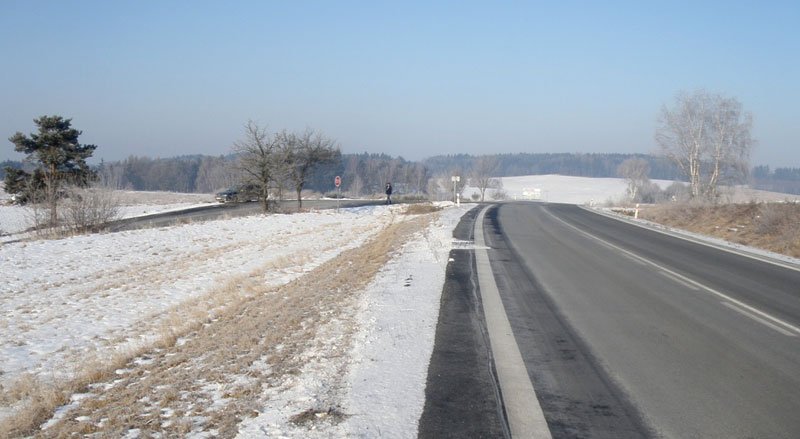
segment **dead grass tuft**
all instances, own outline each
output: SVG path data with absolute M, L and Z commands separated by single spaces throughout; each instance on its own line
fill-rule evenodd
M 85 391 L 89 384 L 105 380 L 114 375 L 114 371 L 124 366 L 130 358 L 137 356 L 139 352 L 130 351 L 118 354 L 104 361 L 91 358 L 85 360 L 80 368 L 71 379 L 54 382 L 44 382 L 29 374 L 24 374 L 11 385 L 9 391 L 3 395 L 2 400 L 14 403 L 22 401 L 22 407 L 11 417 L 0 423 L 0 437 L 10 437 L 25 436 L 34 433 L 34 429 L 48 419 L 56 408 L 67 403 L 72 394 Z
M 750 203 L 746 204 L 702 205 L 659 205 L 643 208 L 640 212 L 640 217 L 664 225 L 726 240 L 731 242 L 763 249 L 794 257 L 800 257 L 800 204 L 792 203 Z
M 330 407 L 326 409 L 307 409 L 291 417 L 290 422 L 296 425 L 300 425 L 307 426 L 314 423 L 323 421 L 336 424 L 346 419 L 347 415 L 342 412 L 339 407 Z
M 430 203 L 419 203 L 408 205 L 404 213 L 404 214 L 409 215 L 415 215 L 428 214 L 436 212 L 443 209 Z
M 0 388 L 3 391 L 0 394 L 0 402 L 4 405 L 9 405 L 23 399 L 29 398 L 35 393 L 36 379 L 34 375 L 29 373 L 23 373 L 12 383 L 8 387 L 8 389 Z

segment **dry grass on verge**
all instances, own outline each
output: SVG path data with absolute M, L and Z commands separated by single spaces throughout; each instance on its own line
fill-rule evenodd
M 702 206 L 692 205 L 659 205 L 643 208 L 640 212 L 641 218 L 671 227 L 719 238 L 736 243 L 763 249 L 794 257 L 800 257 L 800 204 L 790 203 L 751 203 L 743 204 L 709 205 Z
M 172 329 L 148 352 L 138 352 L 136 358 L 124 364 L 108 364 L 56 389 L 50 389 L 56 396 L 46 400 L 38 398 L 14 420 L 0 427 L 0 436 L 64 437 L 97 433 L 104 437 L 120 437 L 132 429 L 138 429 L 142 438 L 158 434 L 171 437 L 208 432 L 217 437 L 234 437 L 241 419 L 259 414 L 263 389 L 280 386 L 286 376 L 298 373 L 303 364 L 301 354 L 314 340 L 317 328 L 337 317 L 357 296 L 408 237 L 428 224 L 431 214 L 392 224 L 365 245 L 348 251 L 284 286 L 276 288 L 263 287 L 253 295 L 243 295 L 207 323 L 184 329 L 189 333 L 179 334 Z M 76 392 L 89 393 L 47 430 L 37 431 L 38 427 Z
M 417 215 L 433 213 L 441 210 L 442 208 L 434 205 L 430 203 L 419 203 L 408 205 L 403 214 L 410 215 Z

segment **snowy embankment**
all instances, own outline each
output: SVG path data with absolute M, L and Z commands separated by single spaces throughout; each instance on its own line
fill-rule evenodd
M 390 219 L 389 210 L 371 212 L 324 212 L 309 214 L 261 216 L 209 222 L 166 228 L 7 244 L 0 248 L 0 267 L 4 280 L 0 290 L 0 308 L 5 316 L 0 335 L 0 366 L 3 381 L 12 380 L 23 372 L 58 377 L 70 372 L 68 365 L 86 360 L 87 356 L 101 355 L 104 349 L 118 350 L 147 339 L 147 333 L 142 330 L 153 326 L 153 321 L 169 308 L 205 294 L 209 288 L 235 276 L 267 267 L 270 275 L 264 282 L 277 284 L 284 283 L 337 254 L 343 249 L 357 246 L 385 226 Z
M 114 196 L 119 204 L 119 218 L 130 218 L 191 208 L 216 203 L 210 194 L 186 194 L 162 192 L 115 191 Z M 35 224 L 33 211 L 29 208 L 10 204 L 10 196 L 0 189 L 0 243 L 26 237 L 21 233 L 30 228 Z
M 126 351 L 134 352 L 163 336 L 166 328 L 185 319 L 205 319 L 226 305 L 225 297 L 211 297 L 220 285 L 263 272 L 263 283 L 271 286 L 285 284 L 349 249 L 359 246 L 389 225 L 403 207 L 376 207 L 231 219 L 156 229 L 12 243 L 0 246 L 0 270 L 5 278 L 0 291 L 0 310 L 4 316 L 0 330 L 0 383 L 8 394 L 22 383 L 66 379 L 88 365 Z M 422 407 L 426 369 L 438 313 L 438 303 L 453 229 L 468 206 L 445 208 L 438 221 L 428 228 L 383 270 L 373 285 L 364 293 L 357 324 L 357 341 L 347 367 L 355 396 L 340 395 L 336 398 L 358 407 L 348 422 L 331 426 L 337 433 L 369 432 L 382 427 L 373 414 L 385 419 L 384 428 L 406 425 L 413 429 Z M 255 430 L 303 436 L 288 419 L 294 403 L 299 406 L 341 371 L 341 365 L 325 369 L 325 356 L 310 353 L 307 368 L 294 385 L 288 385 L 276 397 L 278 407 L 243 425 L 243 435 Z M 396 381 L 379 382 L 394 366 L 407 391 L 388 391 Z M 14 403 L 0 408 L 0 419 L 13 413 Z M 381 404 L 374 414 L 365 404 Z M 0 401 L 14 400 L 6 394 Z
M 446 267 L 452 243 L 452 232 L 462 216 L 475 205 L 450 206 L 442 211 L 436 221 L 416 235 L 384 267 L 361 295 L 355 310 L 356 330 L 352 341 L 340 331 L 340 324 L 333 324 L 322 328 L 318 336 L 319 348 L 310 354 L 301 374 L 283 391 L 268 398 L 264 411 L 258 416 L 240 425 L 239 438 L 262 437 L 322 438 L 335 437 L 392 437 L 405 438 L 416 437 L 418 421 L 424 406 L 428 364 L 432 352 Z M 321 408 L 318 422 L 299 425 L 291 419 L 309 407 Z M 324 408 L 338 406 L 345 416 L 340 422 L 327 421 Z M 352 346 L 344 359 L 336 355 L 336 346 Z

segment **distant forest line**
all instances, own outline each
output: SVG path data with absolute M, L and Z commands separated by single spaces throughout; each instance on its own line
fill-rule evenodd
M 381 193 L 386 182 L 391 181 L 398 193 L 417 194 L 427 193 L 429 180 L 436 177 L 449 179 L 452 174 L 467 177 L 478 157 L 465 154 L 436 156 L 417 162 L 382 154 L 343 154 L 338 162 L 317 166 L 306 185 L 306 189 L 322 193 L 334 192 L 333 180 L 337 175 L 342 177 L 342 190 L 354 196 Z M 236 185 L 239 180 L 234 155 L 220 156 L 191 155 L 168 158 L 131 157 L 117 162 L 102 162 L 96 169 L 103 185 L 115 189 L 196 193 L 211 193 Z M 649 179 L 670 180 L 683 180 L 682 175 L 673 163 L 662 157 L 640 154 L 519 153 L 515 154 L 497 154 L 497 170 L 494 177 L 555 174 L 599 178 L 618 177 L 617 168 L 625 159 L 638 158 L 646 160 L 650 167 Z M 753 188 L 800 195 L 800 168 L 771 168 L 762 165 L 752 168 L 749 183 Z M 4 177 L 5 166 L 24 168 L 24 163 L 15 161 L 0 162 L 0 180 Z

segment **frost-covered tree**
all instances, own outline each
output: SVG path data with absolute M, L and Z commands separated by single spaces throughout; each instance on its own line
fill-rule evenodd
M 630 201 L 637 201 L 639 198 L 643 189 L 648 187 L 650 183 L 649 178 L 650 167 L 648 162 L 641 158 L 630 158 L 622 162 L 618 167 L 617 171 L 620 176 L 626 180 L 627 184 L 627 191 Z
M 499 180 L 495 177 L 499 166 L 498 160 L 496 156 L 481 156 L 476 159 L 470 172 L 470 181 L 471 185 L 477 187 L 480 193 L 480 202 L 483 202 L 485 198 L 485 193 L 487 189 L 497 185 Z
M 672 108 L 666 106 L 662 108 L 655 137 L 661 154 L 673 161 L 681 170 L 689 181 L 692 198 L 706 197 L 715 200 L 719 183 L 729 183 L 743 180 L 747 173 L 750 153 L 755 143 L 751 136 L 752 116 L 743 110 L 742 104 L 736 99 L 716 94 L 710 94 L 701 90 L 692 94 L 682 93 L 678 95 Z

